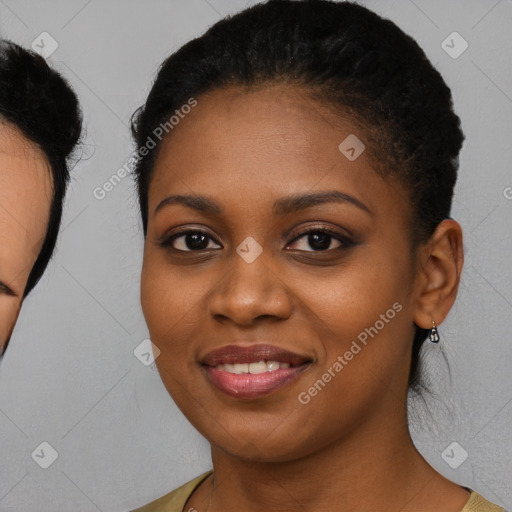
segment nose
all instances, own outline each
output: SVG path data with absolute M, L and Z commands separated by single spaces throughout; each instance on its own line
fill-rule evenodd
M 227 264 L 229 268 L 210 296 L 209 305 L 209 311 L 213 318 L 220 322 L 230 321 L 239 325 L 249 326 L 265 318 L 272 320 L 283 320 L 290 317 L 292 310 L 292 304 L 291 295 L 282 277 L 277 275 L 277 271 L 271 268 L 269 259 L 262 255 L 250 264 L 235 252 Z

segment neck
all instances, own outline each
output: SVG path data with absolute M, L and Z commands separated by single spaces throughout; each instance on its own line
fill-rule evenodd
M 276 512 L 303 510 L 327 511 L 340 510 L 409 510 L 423 489 L 443 478 L 425 461 L 412 442 L 407 426 L 405 405 L 394 396 L 395 408 L 373 421 L 364 422 L 350 434 L 309 455 L 284 462 L 271 462 L 249 461 L 235 457 L 216 447 L 212 447 L 212 456 L 214 475 L 210 512 L 221 510 L 227 512 L 238 510 Z

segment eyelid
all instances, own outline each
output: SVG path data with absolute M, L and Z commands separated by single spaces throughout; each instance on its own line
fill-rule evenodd
M 17 295 L 14 291 L 2 282 L 0 282 L 0 293 L 3 293 L 9 296 L 12 296 L 16 297 Z
M 339 251 L 346 250 L 357 245 L 357 242 L 352 238 L 347 235 L 342 234 L 334 230 L 324 227 L 312 227 L 300 233 L 291 240 L 287 245 L 286 250 L 296 253 L 309 253 L 310 256 L 315 255 L 322 255 L 339 253 Z M 330 238 L 336 240 L 339 244 L 339 246 L 333 248 L 322 250 L 307 250 L 294 248 L 288 249 L 291 244 L 295 244 L 311 233 L 324 233 Z
M 169 247 L 177 252 L 201 252 L 199 251 L 185 251 L 172 247 L 172 243 L 178 238 L 186 235 L 190 233 L 200 233 L 205 235 L 217 244 L 222 248 L 222 244 L 216 240 L 216 238 L 211 234 L 207 228 L 202 227 L 198 228 L 190 227 L 188 224 L 187 227 L 183 227 L 183 229 L 177 231 L 170 234 L 171 229 L 163 235 L 157 239 L 157 244 L 165 248 Z
M 302 237 L 311 233 L 322 232 L 327 234 L 338 240 L 345 245 L 355 244 L 357 241 L 355 236 L 350 233 L 346 230 L 343 230 L 347 233 L 343 233 L 335 229 L 322 224 L 315 225 L 310 225 L 302 231 L 293 236 L 292 240 L 288 243 L 291 243 Z
M 191 233 L 200 233 L 205 235 L 212 241 L 223 248 L 222 244 L 204 227 L 196 228 L 188 226 L 169 235 L 169 231 L 158 239 L 157 243 L 164 248 L 170 248 L 175 251 L 181 253 L 189 253 L 205 251 L 209 249 L 193 250 L 183 250 L 174 248 L 173 243 L 176 239 Z M 354 236 L 350 234 L 345 234 L 322 224 L 310 225 L 306 228 L 295 235 L 287 244 L 288 245 L 309 234 L 320 232 L 325 233 L 340 242 L 341 247 L 350 247 L 356 244 L 357 242 Z M 340 248 L 340 247 L 325 251 L 307 251 L 310 252 L 326 252 L 333 251 Z

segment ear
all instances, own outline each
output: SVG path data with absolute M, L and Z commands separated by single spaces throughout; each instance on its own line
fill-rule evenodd
M 431 329 L 433 320 L 437 326 L 445 319 L 455 300 L 459 286 L 464 257 L 463 252 L 463 236 L 461 226 L 455 221 L 451 219 L 446 219 L 439 224 L 430 239 L 419 249 L 417 274 L 415 291 L 416 297 L 416 306 L 414 318 L 415 324 L 424 329 Z

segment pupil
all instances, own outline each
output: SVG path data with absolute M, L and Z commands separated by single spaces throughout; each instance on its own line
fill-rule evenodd
M 316 250 L 323 250 L 328 249 L 330 244 L 330 240 L 331 236 L 325 233 L 316 233 L 308 235 L 308 242 L 311 247 Z
M 188 234 L 186 237 L 186 244 L 189 249 L 204 249 L 208 246 L 207 240 L 207 236 L 201 233 L 196 233 L 192 234 Z M 206 245 L 205 243 L 206 240 Z

